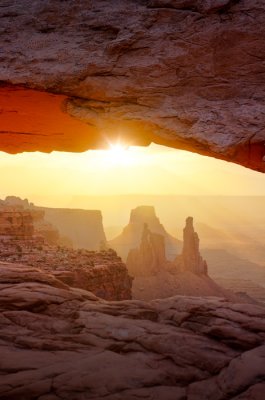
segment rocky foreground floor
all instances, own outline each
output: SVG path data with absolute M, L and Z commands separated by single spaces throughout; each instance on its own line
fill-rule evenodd
M 265 391 L 265 308 L 248 304 L 233 304 L 218 298 L 175 297 L 148 302 L 132 301 L 108 302 L 97 298 L 89 292 L 79 289 L 73 289 L 49 275 L 34 268 L 16 264 L 0 263 L 0 400 L 83 400 L 87 399 L 126 400 L 134 399 L 173 400 L 263 400 Z

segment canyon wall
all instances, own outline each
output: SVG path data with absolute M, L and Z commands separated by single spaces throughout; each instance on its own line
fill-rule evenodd
M 37 232 L 44 236 L 46 240 L 55 244 L 68 245 L 69 247 L 80 248 L 91 250 L 99 250 L 101 245 L 106 242 L 106 239 L 103 226 L 101 211 L 97 210 L 70 209 L 64 208 L 53 208 L 36 206 L 28 201 L 28 199 L 22 199 L 16 196 L 7 196 L 4 200 L 0 200 L 3 207 L 9 206 L 15 209 L 27 210 L 31 213 L 34 223 L 35 232 Z
M 56 227 L 61 235 L 70 239 L 74 248 L 82 248 L 90 250 L 99 250 L 101 243 L 106 241 L 102 220 L 102 216 L 101 211 L 95 210 L 90 210 L 55 208 L 49 208 L 45 207 L 41 208 L 45 213 L 45 219 Z
M 0 201 L 0 260 L 30 266 L 34 266 L 55 276 L 62 281 L 72 286 L 91 291 L 99 297 L 109 300 L 125 300 L 131 298 L 131 292 L 132 280 L 125 265 L 113 250 L 103 251 L 97 251 L 82 249 L 74 249 L 69 246 L 63 246 L 63 238 L 53 224 L 46 221 L 46 211 L 37 207 L 25 200 L 15 197 L 9 197 L 4 201 Z M 80 242 L 75 243 L 77 247 L 82 246 L 82 241 L 90 247 L 90 237 L 96 248 L 99 249 L 97 226 L 102 227 L 101 213 L 81 210 L 50 209 L 52 222 L 57 222 L 56 216 L 61 222 L 62 226 L 65 230 L 65 225 L 70 230 L 62 233 L 75 235 L 76 240 L 80 238 Z M 85 235 L 82 239 L 82 229 Z M 77 213 L 80 218 L 75 218 Z
M 30 238 L 33 234 L 34 230 L 33 219 L 31 212 L 23 210 L 19 210 L 10 208 L 4 208 L 0 206 L 0 237 L 7 237 L 12 238 L 23 239 Z

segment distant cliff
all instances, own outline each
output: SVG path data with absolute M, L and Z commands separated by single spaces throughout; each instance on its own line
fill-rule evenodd
M 57 236 L 54 231 L 58 230 L 58 237 L 60 236 L 63 242 L 67 243 L 67 239 L 74 248 L 82 248 L 90 250 L 99 250 L 102 243 L 106 243 L 106 238 L 103 226 L 101 211 L 97 210 L 70 209 L 64 208 L 58 208 L 42 207 L 36 206 L 27 199 L 22 200 L 21 198 L 14 196 L 7 196 L 5 200 L 0 200 L 0 204 L 4 207 L 10 207 L 34 211 L 39 211 L 39 213 L 34 213 L 34 220 L 35 230 L 47 237 Z M 40 211 L 42 211 L 44 214 L 40 216 Z
M 140 245 L 143 228 L 146 223 L 151 232 L 158 234 L 163 236 L 165 241 L 165 247 L 166 255 L 169 260 L 173 260 L 180 251 L 181 245 L 181 241 L 180 241 L 169 234 L 161 223 L 156 215 L 154 207 L 150 206 L 139 206 L 131 211 L 129 224 L 124 228 L 122 233 L 118 236 L 112 240 L 108 242 L 109 246 L 117 251 L 117 252 L 122 258 L 125 261 L 127 258 L 129 251 L 136 248 Z
M 45 211 L 45 220 L 56 226 L 60 234 L 69 238 L 72 242 L 74 248 L 82 248 L 90 250 L 99 250 L 101 242 L 106 242 L 106 239 L 103 226 L 101 211 L 97 210 L 68 209 L 62 208 L 49 208 L 45 207 L 41 209 Z

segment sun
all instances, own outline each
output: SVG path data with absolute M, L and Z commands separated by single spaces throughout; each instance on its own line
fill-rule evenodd
M 146 154 L 144 148 L 137 146 L 132 146 L 127 144 L 123 142 L 118 141 L 116 142 L 108 142 L 108 147 L 103 150 L 93 150 L 93 159 L 90 160 L 98 168 L 108 169 L 127 168 L 136 168 L 142 165 L 150 163 L 150 157 L 146 157 Z
M 131 163 L 132 161 L 131 152 L 129 147 L 124 144 L 120 143 L 112 143 L 114 144 L 110 144 L 108 150 L 105 150 L 106 161 L 108 164 L 117 165 L 127 165 Z
M 128 161 L 128 155 L 129 153 L 128 146 L 123 145 L 123 144 L 118 143 L 116 144 L 111 144 L 109 150 L 108 149 L 108 154 L 113 160 L 119 162 L 117 163 L 122 163 L 126 162 L 127 159 Z

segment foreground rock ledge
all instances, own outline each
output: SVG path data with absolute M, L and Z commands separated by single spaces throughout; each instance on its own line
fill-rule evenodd
M 230 303 L 218 298 L 196 298 L 179 296 L 147 303 L 138 301 L 106 302 L 83 290 L 70 288 L 53 277 L 33 268 L 12 264 L 0 263 L 0 306 L 1 310 L 0 339 L 0 400 L 53 400 L 118 399 L 207 400 L 258 400 L 263 398 L 265 387 L 265 309 L 257 306 Z
M 1 25 L 0 90 L 0 149 L 11 153 L 39 150 L 83 151 L 90 148 L 107 146 L 107 141 L 119 137 L 129 144 L 146 144 L 154 142 L 173 147 L 185 149 L 235 162 L 260 171 L 265 171 L 265 84 L 265 3 L 261 0 L 101 0 L 81 1 L 2 0 L 0 10 Z

